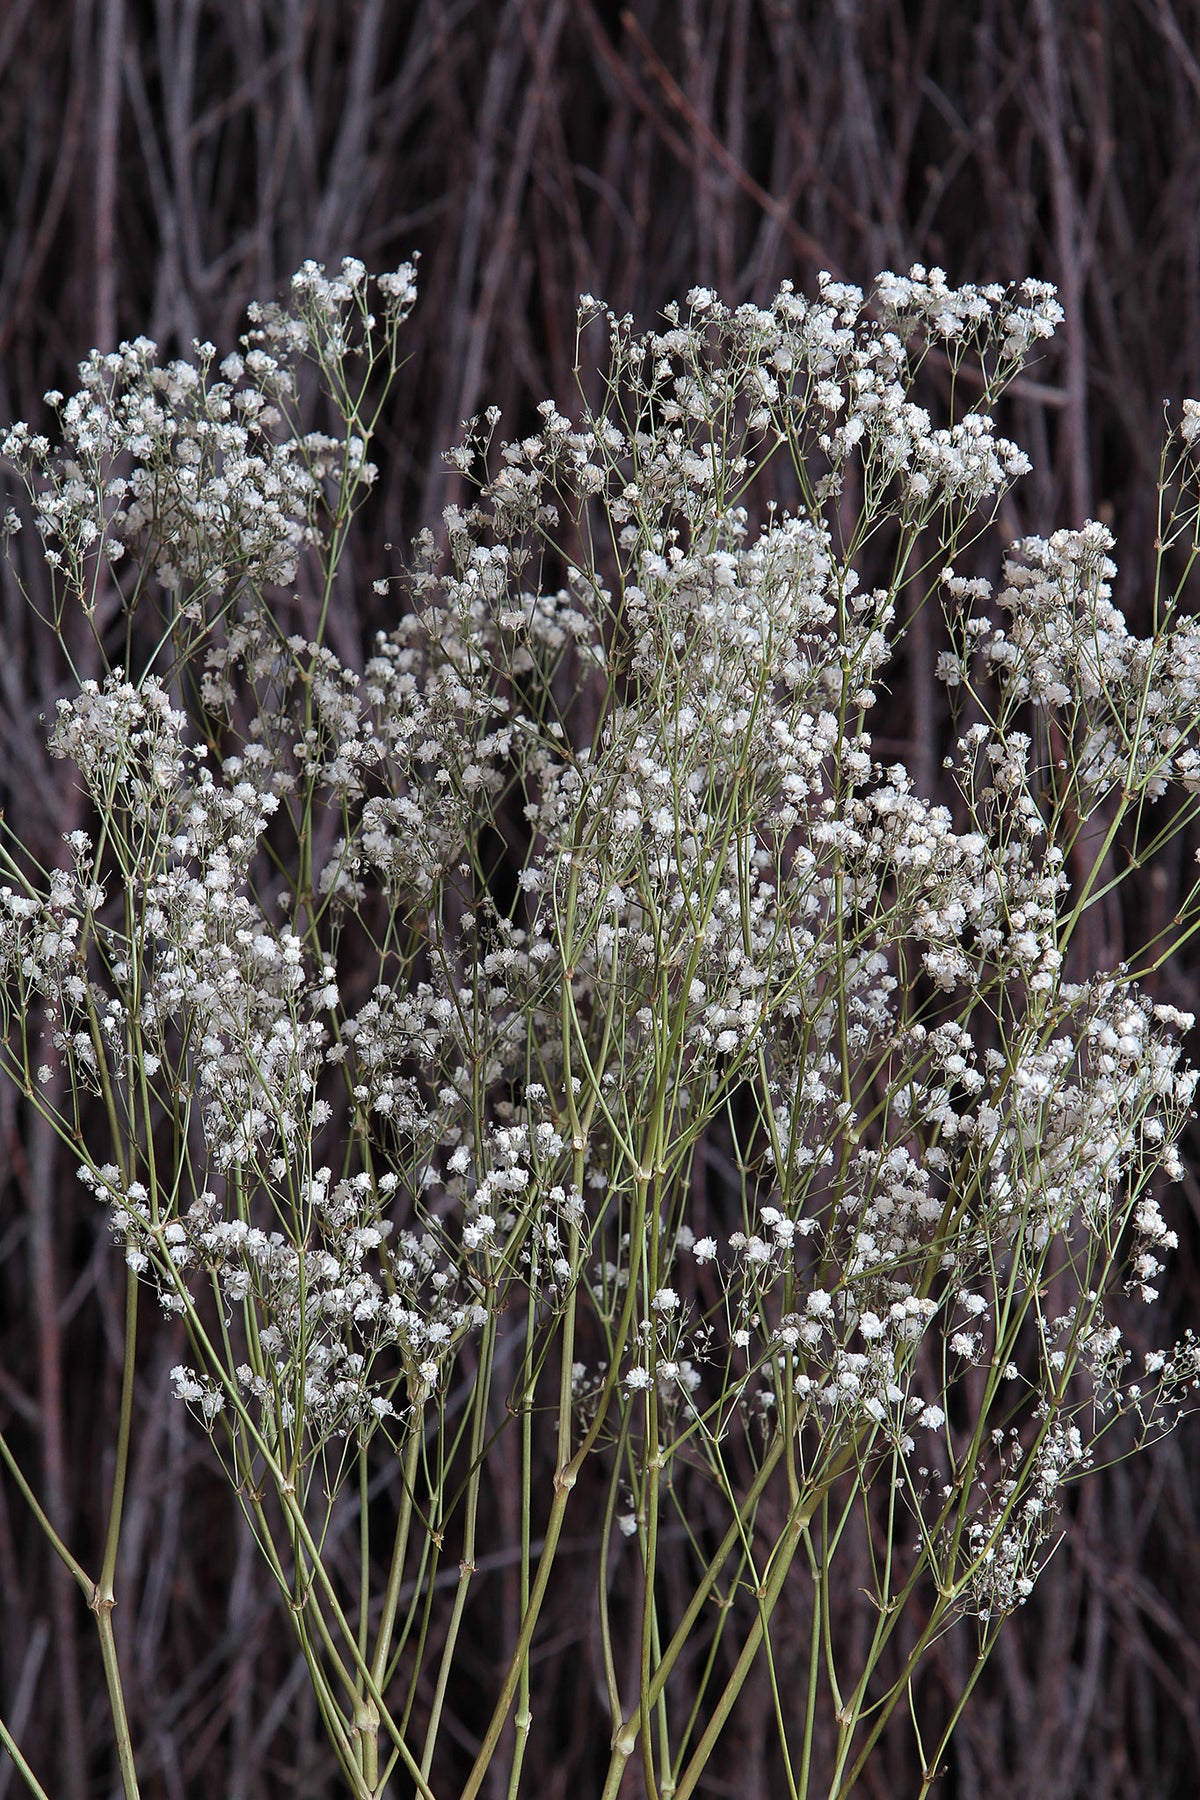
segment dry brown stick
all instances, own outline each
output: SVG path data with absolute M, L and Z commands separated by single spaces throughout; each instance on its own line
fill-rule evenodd
M 796 253 L 814 265 L 842 278 L 842 268 L 836 256 L 801 227 L 786 212 L 781 202 L 757 182 L 699 116 L 632 12 L 626 8 L 621 15 L 622 26 L 637 47 L 668 102 L 736 183 L 761 209 L 779 223 Z M 646 104 L 647 115 L 653 122 L 656 112 Z
M 1087 363 L 1084 312 L 1085 287 L 1079 240 L 1078 203 L 1067 150 L 1067 126 L 1063 103 L 1064 74 L 1055 0 L 1033 0 L 1038 34 L 1038 118 L 1049 171 L 1058 283 L 1066 317 L 1064 321 L 1066 412 L 1065 425 L 1069 476 L 1070 524 L 1078 527 L 1092 514 L 1089 456 Z
M 433 423 L 432 452 L 423 484 L 433 515 L 439 515 L 449 486 L 442 458 L 464 416 L 461 372 L 468 352 L 474 312 L 474 296 L 483 249 L 486 220 L 498 164 L 500 132 L 523 58 L 519 10 L 510 2 L 504 9 L 490 54 L 482 99 L 476 110 L 477 130 L 475 160 L 458 237 L 456 266 L 445 318 L 445 362 L 447 376 Z
M 120 272 L 117 257 L 117 211 L 121 60 L 124 25 L 124 0 L 102 0 L 95 130 L 95 284 L 93 342 L 99 346 L 114 346 L 117 338 L 117 292 Z
M 365 0 L 360 10 L 346 77 L 345 92 L 336 139 L 330 154 L 325 190 L 313 222 L 315 253 L 319 258 L 332 254 L 336 248 L 349 250 L 367 192 L 364 165 L 371 111 L 370 99 L 375 83 L 380 34 L 384 13 L 384 0 Z
M 0 359 L 6 354 L 16 325 L 31 304 L 77 177 L 76 166 L 83 134 L 84 121 L 91 96 L 91 0 L 76 0 L 72 18 L 71 44 L 68 59 L 70 81 L 61 127 L 56 140 L 56 154 L 49 191 L 42 207 L 37 231 L 26 253 L 25 266 L 7 317 L 0 319 Z

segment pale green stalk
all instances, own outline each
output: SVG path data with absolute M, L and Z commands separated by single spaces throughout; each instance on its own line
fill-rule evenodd
M 793 1509 L 783 1532 L 773 1551 L 768 1574 L 760 1594 L 758 1609 L 734 1668 L 695 1750 L 675 1789 L 675 1800 L 688 1800 L 702 1776 L 730 1713 L 756 1660 L 768 1625 L 783 1588 L 815 1502 L 810 1501 Z
M 528 1612 L 530 1592 L 533 1437 L 532 1432 L 532 1399 L 527 1385 L 520 1403 L 520 1453 L 521 1483 L 519 1603 L 522 1617 Z M 506 1800 L 517 1800 L 523 1764 L 532 1724 L 529 1663 L 527 1658 L 521 1668 L 514 1720 L 515 1739 Z M 528 1364 L 535 1318 L 534 1292 L 531 1284 L 527 1310 L 526 1360 Z
M 382 1688 L 385 1684 L 400 1595 L 413 1511 L 417 1465 L 421 1448 L 421 1434 L 419 1415 L 411 1422 L 403 1461 L 402 1490 L 389 1570 L 383 1601 L 383 1611 L 377 1635 L 374 1655 L 371 1662 L 371 1675 L 377 1687 Z
M 36 1777 L 2 1718 L 0 1718 L 0 1741 L 31 1794 L 38 1800 L 49 1800 L 49 1796 Z
M 44 1537 L 76 1582 L 89 1605 L 97 1584 L 70 1551 L 45 1512 L 6 1440 L 4 1434 L 0 1430 L 0 1454 Z
M 370 1564 L 369 1475 L 366 1444 L 360 1444 L 357 1453 L 359 1477 L 359 1595 L 358 1648 L 360 1660 L 366 1663 L 368 1650 L 369 1614 L 371 1598 Z M 366 1702 L 359 1677 L 359 1700 L 356 1708 L 355 1729 L 359 1734 L 364 1775 L 373 1789 L 378 1778 L 378 1717 L 370 1703 Z
M 926 1763 L 919 1800 L 923 1800 L 942 1771 L 942 1760 L 969 1700 L 985 1668 L 995 1641 L 993 1635 L 992 1641 L 980 1649 L 970 1676 L 951 1711 L 932 1758 Z
M 819 1680 L 821 1644 L 823 1640 L 824 1614 L 828 1597 L 823 1577 L 824 1573 L 813 1546 L 810 1533 L 804 1532 L 804 1542 L 808 1555 L 813 1597 L 805 1697 L 804 1726 L 800 1760 L 798 1791 L 801 1800 L 808 1800 L 812 1773 Z
M 132 1428 L 137 1330 L 138 1284 L 134 1270 L 126 1268 L 124 1353 L 118 1432 L 103 1559 L 99 1580 L 90 1604 L 96 1616 L 121 1774 L 127 1800 L 133 1800 L 139 1791 L 111 1614 L 116 1603 L 113 1583 L 119 1543 Z
M 478 1367 L 471 1394 L 473 1414 L 470 1448 L 470 1466 L 466 1484 L 463 1550 L 457 1587 L 438 1671 L 420 1765 L 422 1777 L 428 1779 L 467 1598 L 475 1568 L 476 1530 L 479 1494 L 484 1464 L 487 1433 L 487 1414 L 490 1397 L 495 1345 L 495 1313 L 489 1312 L 480 1343 Z
M 734 1547 L 744 1540 L 745 1522 L 755 1511 L 783 1452 L 783 1444 L 775 1437 L 756 1476 L 716 1551 L 711 1558 L 666 1648 L 659 1656 L 649 1682 L 648 1701 L 654 1705 L 664 1690 L 674 1665 L 687 1646 Z M 615 1800 L 627 1762 L 637 1743 L 641 1724 L 643 1700 L 639 1694 L 638 1703 L 614 1731 L 612 1751 L 601 1800 Z

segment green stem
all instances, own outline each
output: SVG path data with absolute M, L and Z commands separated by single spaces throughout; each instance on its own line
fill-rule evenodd
M 654 1770 L 652 1727 L 652 1707 L 649 1690 L 657 1639 L 654 1589 L 656 1574 L 660 1477 L 661 1463 L 657 1438 L 656 1393 L 653 1387 L 647 1396 L 647 1433 L 649 1456 L 643 1503 L 646 1521 L 640 1662 L 640 1739 L 642 1747 L 644 1777 L 649 1800 L 657 1800 Z M 663 1768 L 670 1770 L 669 1747 L 664 1743 Z
M 675 1800 L 688 1800 L 703 1774 L 730 1713 L 758 1655 L 772 1614 L 780 1596 L 795 1555 L 816 1503 L 812 1496 L 799 1507 L 795 1508 L 776 1547 L 767 1581 L 759 1597 L 758 1610 L 734 1668 L 702 1736 L 675 1790 Z
M 370 1593 L 369 1473 L 366 1446 L 360 1443 L 357 1457 L 359 1473 L 359 1624 L 358 1644 L 360 1656 L 365 1662 L 367 1654 Z
M 0 1742 L 25 1782 L 28 1789 L 38 1800 L 49 1800 L 49 1797 L 34 1774 L 4 1722 L 0 1717 Z
M 568 1501 L 577 1475 L 577 1462 L 555 1477 L 555 1488 L 542 1549 L 516 1646 L 510 1662 L 504 1683 L 478 1754 L 458 1800 L 475 1800 L 487 1774 L 519 1685 L 521 1669 L 525 1666 L 551 1573 Z
M 532 1403 L 527 1397 L 523 1400 L 521 1415 L 521 1467 L 522 1471 L 521 1526 L 520 1603 L 523 1618 L 528 1609 L 530 1595 L 532 1470 Z M 514 1723 L 516 1734 L 508 1789 L 507 1800 L 517 1800 L 523 1763 L 532 1722 L 530 1699 L 529 1665 L 527 1659 L 522 1662 Z M 530 1294 L 529 1323 L 533 1324 L 534 1302 Z
M 645 1701 L 652 1706 L 663 1693 L 674 1664 L 691 1640 L 696 1624 L 729 1557 L 745 1536 L 745 1521 L 751 1517 L 783 1452 L 782 1442 L 776 1437 L 763 1464 L 697 1586 L 676 1630 L 650 1678 Z M 626 1764 L 636 1745 L 641 1724 L 643 1696 L 639 1695 L 638 1704 L 614 1731 L 610 1763 L 602 1793 L 602 1800 L 616 1800 Z
M 368 1646 L 370 1592 L 370 1541 L 368 1459 L 366 1445 L 360 1444 L 358 1451 L 359 1479 L 359 1523 L 360 1573 L 358 1657 L 360 1668 L 366 1665 Z M 372 1794 L 376 1792 L 378 1781 L 378 1745 L 379 1717 L 377 1709 L 364 1691 L 363 1678 L 360 1672 L 357 1678 L 358 1698 L 355 1706 L 353 1731 L 361 1773 Z
M 135 1272 L 127 1266 L 126 1273 L 125 1320 L 121 1398 L 115 1461 L 104 1553 L 98 1587 L 101 1601 L 113 1602 L 113 1584 L 123 1512 L 123 1505 L 128 1469 L 133 1414 L 138 1298 L 138 1281 Z
M 478 1370 L 472 1387 L 473 1417 L 464 1516 L 463 1546 L 459 1579 L 439 1666 L 434 1698 L 429 1717 L 421 1762 L 421 1775 L 428 1779 L 470 1584 L 475 1571 L 476 1530 L 479 1495 L 487 1444 L 487 1415 L 494 1361 L 496 1314 L 489 1312 L 480 1345 Z
M 393 1545 L 393 1551 L 374 1656 L 371 1666 L 372 1679 L 380 1689 L 384 1685 L 399 1604 L 404 1566 L 411 1524 L 417 1467 L 421 1445 L 421 1426 L 418 1414 L 413 1420 L 405 1453 L 403 1472 L 403 1492 Z
M 114 1577 L 118 1552 L 129 1457 L 133 1409 L 137 1320 L 138 1288 L 136 1273 L 127 1267 L 124 1349 L 119 1425 L 104 1554 L 100 1577 L 90 1603 L 96 1617 L 123 1786 L 128 1800 L 133 1800 L 139 1792 L 111 1614 L 115 1606 Z
M 111 1597 L 103 1598 L 98 1592 L 92 1603 L 96 1617 L 105 1677 L 113 1723 L 123 1790 L 127 1800 L 138 1800 L 139 1789 L 133 1756 L 132 1744 L 125 1707 L 117 1652 L 112 1623 L 112 1613 L 115 1602 Z
M 939 1741 L 930 1765 L 924 1771 L 919 1800 L 923 1800 L 937 1776 L 939 1766 L 949 1744 L 950 1739 L 970 1698 L 988 1660 L 991 1644 L 980 1648 L 975 1666 L 953 1710 Z
M 96 1589 L 96 1583 L 70 1551 L 51 1523 L 6 1441 L 4 1434 L 0 1431 L 0 1454 L 30 1510 L 51 1547 L 77 1583 L 89 1604 Z
M 807 1800 L 810 1783 L 814 1745 L 822 1633 L 822 1622 L 825 1594 L 811 1540 L 806 1534 L 813 1585 L 813 1607 L 805 1706 L 805 1721 L 799 1785 L 800 1800 Z

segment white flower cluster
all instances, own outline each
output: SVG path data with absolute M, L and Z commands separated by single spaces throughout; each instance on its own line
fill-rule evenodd
M 1010 615 L 1010 626 L 975 632 L 973 642 L 1002 681 L 1010 708 L 1029 702 L 1059 718 L 1072 737 L 1071 777 L 1088 813 L 1115 788 L 1138 789 L 1152 800 L 1160 798 L 1174 779 L 1190 792 L 1200 792 L 1200 756 L 1194 740 L 1200 709 L 1200 634 L 1190 618 L 1145 640 L 1132 634 L 1110 595 L 1117 568 L 1110 555 L 1115 540 L 1105 526 L 1091 521 L 1079 531 L 1057 531 L 1049 539 L 1027 538 L 1014 545 L 997 602 Z M 951 575 L 948 586 L 977 604 L 987 599 L 986 583 L 959 584 Z
M 1031 1594 L 1039 1571 L 1038 1551 L 1052 1534 L 1062 1488 L 1067 1480 L 1087 1471 L 1094 1460 L 1078 1427 L 1047 1414 L 1031 1455 L 1027 1454 L 1018 1432 L 996 1429 L 993 1435 L 1001 1472 L 991 1492 L 989 1505 L 967 1528 L 969 1564 L 966 1606 L 985 1621 L 1023 1604 Z
M 357 671 L 323 641 L 283 634 L 262 597 L 246 593 L 194 656 L 197 717 L 184 716 L 155 671 L 86 684 L 60 707 L 51 748 L 77 767 L 102 827 L 73 841 L 70 869 L 0 890 L 0 990 L 11 1039 L 44 1027 L 74 1086 L 101 1094 L 126 1143 L 84 1169 L 135 1266 L 173 1310 L 197 1306 L 205 1283 L 238 1323 L 236 1363 L 176 1370 L 175 1388 L 206 1422 L 251 1401 L 265 1429 L 310 1444 L 371 1431 L 444 1388 L 468 1337 L 592 1315 L 561 1365 L 588 1431 L 613 1407 L 667 1459 L 679 1442 L 717 1446 L 739 1419 L 795 1433 L 806 1472 L 890 1459 L 931 1544 L 950 1545 L 945 1581 L 979 1611 L 1020 1601 L 1062 1482 L 1093 1456 L 1086 1424 L 1178 1405 L 1197 1367 L 1186 1345 L 1133 1373 L 1113 1314 L 1128 1287 L 1150 1303 L 1174 1238 L 1161 1205 L 1198 1080 L 1180 1050 L 1192 1018 L 1153 1002 L 1125 969 L 1067 980 L 1073 933 L 1091 890 L 1067 876 L 1082 803 L 1116 792 L 1137 828 L 1143 799 L 1200 791 L 1200 637 L 1185 620 L 1142 645 L 1111 604 L 1109 541 L 1099 527 L 1018 545 L 994 629 L 986 586 L 952 574 L 956 549 L 1025 463 L 979 410 L 937 428 L 911 395 L 926 346 L 979 359 L 988 405 L 1060 315 L 1048 288 L 950 290 L 939 271 L 915 270 L 863 294 L 827 280 L 812 304 L 785 287 L 768 307 L 726 308 L 704 289 L 648 335 L 585 304 L 609 325 L 605 409 L 574 424 L 548 402 L 536 434 L 494 450 L 495 417 L 474 424 L 454 460 L 480 483 L 476 504 L 446 513 L 444 561 L 426 535 L 407 582 L 411 609 Z M 376 330 L 360 264 L 331 277 L 306 264 L 287 310 L 262 308 L 243 363 L 157 373 L 149 349 L 132 349 L 63 412 L 73 476 L 47 447 L 15 446 L 47 475 L 38 503 L 61 540 L 89 510 L 99 532 L 158 535 L 161 583 L 237 569 L 277 581 L 314 523 L 313 497 L 335 467 L 364 480 L 366 446 L 275 432 L 301 355 L 327 368 Z M 937 805 L 874 743 L 865 723 L 898 644 L 907 558 L 923 532 L 943 546 L 953 681 L 976 684 L 979 713 L 948 760 L 954 805 Z M 990 1471 L 949 1401 L 1014 1383 Z M 960 1513 L 928 1523 L 917 1446 L 936 1435 Z M 753 518 L 754 463 L 775 453 L 795 472 L 795 506 Z M 864 545 L 882 524 L 900 536 L 892 577 L 872 588 Z M 1066 776 L 1047 763 L 1044 711 L 1065 709 L 1074 759 Z M 119 453 L 164 474 L 149 511 L 137 477 L 87 474 Z M 1076 1288 L 1053 1340 L 1034 1324 L 1049 1280 Z M 380 281 L 387 334 L 412 302 L 411 270 Z M 841 514 L 857 487 L 864 517 L 848 532 Z
M 53 754 L 73 759 L 91 793 L 109 810 L 136 822 L 127 898 L 137 909 L 136 939 L 101 928 L 112 989 L 103 1013 L 114 1053 L 120 1054 L 131 1023 L 157 1065 L 179 1061 L 172 1045 L 186 1019 L 188 1083 L 204 1100 L 209 1150 L 221 1169 L 270 1146 L 307 1142 L 329 1112 L 315 1092 L 328 1034 L 321 1017 L 337 1005 L 338 991 L 330 958 L 308 969 L 297 934 L 271 926 L 246 891 L 246 873 L 279 802 L 245 780 L 219 781 L 183 740 L 184 716 L 172 710 L 163 687 L 151 676 L 136 688 L 117 672 L 102 686 L 85 682 L 75 702 L 61 702 L 51 742 Z
M 311 1443 L 333 1436 L 368 1434 L 400 1409 L 421 1405 L 442 1379 L 443 1365 L 465 1333 L 480 1326 L 486 1314 L 477 1299 L 459 1299 L 433 1237 L 395 1229 L 383 1212 L 396 1180 L 385 1175 L 377 1185 L 365 1174 L 335 1183 L 329 1169 L 320 1169 L 296 1201 L 307 1227 L 304 1241 L 227 1216 L 214 1193 L 202 1193 L 177 1217 L 155 1221 L 148 1191 L 140 1182 L 123 1186 L 115 1166 L 80 1168 L 81 1179 L 111 1210 L 111 1226 L 125 1244 L 129 1266 L 151 1277 L 168 1312 L 186 1311 L 185 1286 L 197 1274 L 215 1283 L 225 1306 L 252 1306 L 257 1323 L 250 1360 L 235 1367 L 237 1386 L 255 1405 L 272 1442 L 296 1436 L 301 1423 Z M 226 1406 L 225 1396 L 212 1378 L 182 1366 L 174 1372 L 177 1393 L 211 1422 Z
M 575 507 L 603 494 L 607 516 L 639 546 L 665 556 L 670 544 L 645 542 L 650 518 L 681 520 L 700 539 L 750 477 L 753 446 L 785 444 L 802 452 L 806 465 L 826 461 L 819 497 L 837 492 L 849 457 L 859 457 L 871 504 L 887 503 L 922 521 L 993 498 L 1030 465 L 1016 446 L 997 436 L 986 412 L 971 412 L 942 429 L 909 397 L 913 371 L 930 340 L 953 344 L 957 358 L 974 351 L 984 365 L 986 395 L 1001 388 L 1032 344 L 1051 335 L 1062 314 L 1049 286 L 1028 281 L 1018 293 L 997 286 L 951 290 L 941 271 L 915 267 L 907 277 L 880 275 L 873 296 L 822 276 L 818 300 L 809 303 L 786 282 L 769 306 L 727 308 L 707 289 L 693 289 L 686 310 L 667 308 L 668 330 L 636 337 L 629 319 L 617 319 L 587 295 L 581 304 L 581 326 L 600 316 L 608 319 L 612 368 L 631 401 L 621 417 L 637 420 L 632 431 L 617 424 L 617 408 L 577 432 L 549 401 L 542 410 L 543 432 L 508 447 L 489 491 L 502 538 L 511 540 L 546 510 L 545 482 L 568 489 Z M 470 438 L 455 460 L 469 470 L 491 439 L 489 432 Z M 747 435 L 730 441 L 710 424 L 729 420 L 735 409 Z
M 1020 362 L 1036 342 L 1050 338 L 1064 316 L 1051 284 L 1029 278 L 1013 292 L 995 284 L 950 288 L 943 270 L 914 265 L 906 278 L 886 273 L 877 278 L 876 291 L 881 323 L 907 342 L 917 331 L 960 352 L 968 346 L 995 357 L 1001 365 Z
M 292 312 L 275 307 L 251 309 L 257 327 L 217 368 L 212 344 L 194 343 L 192 357 L 159 365 L 157 345 L 142 336 L 105 355 L 94 351 L 79 365 L 81 389 L 68 399 L 56 391 L 45 396 L 58 415 L 60 445 L 18 423 L 6 433 L 0 450 L 23 474 L 48 561 L 80 597 L 89 594 L 89 569 L 98 555 L 114 567 L 131 553 L 137 587 L 147 563 L 163 588 L 202 595 L 292 582 L 302 548 L 319 540 L 322 488 L 331 478 L 344 494 L 347 475 L 367 484 L 375 477 L 359 440 L 294 430 L 297 362 L 311 353 L 326 373 L 354 354 L 371 354 L 377 321 L 365 306 L 365 267 L 348 258 L 338 277 L 328 278 L 311 262 L 294 279 Z M 410 310 L 416 293 L 413 267 L 407 265 L 378 282 L 389 337 Z

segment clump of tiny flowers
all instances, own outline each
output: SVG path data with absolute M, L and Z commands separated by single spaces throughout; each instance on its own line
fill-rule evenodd
M 129 564 L 124 598 L 135 606 L 150 569 L 159 588 L 182 597 L 227 597 L 245 587 L 291 583 L 303 550 L 319 541 L 326 502 L 375 479 L 361 438 L 298 429 L 296 376 L 302 358 L 310 357 L 328 378 L 354 358 L 372 358 L 392 343 L 416 296 L 413 264 L 376 279 L 382 319 L 368 309 L 366 270 L 358 259 L 346 259 L 338 276 L 329 279 L 311 262 L 293 280 L 290 311 L 276 305 L 251 309 L 254 328 L 219 364 L 213 344 L 194 342 L 191 356 L 161 364 L 157 344 L 141 336 L 110 353 L 93 352 L 79 364 L 80 389 L 68 398 L 55 390 L 44 396 L 57 417 L 59 442 L 17 423 L 4 435 L 0 451 L 20 473 L 48 564 L 80 598 L 94 595 L 98 563 L 117 579 Z
M 301 358 L 328 373 L 397 327 L 414 298 L 410 268 L 377 281 L 383 324 L 368 310 L 366 272 L 352 260 L 334 277 L 305 264 L 285 308 L 258 308 L 242 357 L 159 368 L 149 345 L 85 363 L 83 394 L 60 409 L 64 448 L 14 435 L 52 561 L 79 583 L 88 555 L 138 546 L 161 590 L 236 585 L 220 630 L 195 640 L 194 712 L 180 711 L 162 669 L 113 670 L 60 703 L 50 750 L 73 763 L 103 829 L 75 835 L 69 868 L 0 889 L 0 970 L 10 1071 L 23 1081 L 26 1030 L 128 1131 L 121 1158 L 89 1157 L 81 1171 L 134 1267 L 171 1312 L 237 1314 L 231 1356 L 177 1367 L 174 1389 L 208 1426 L 243 1404 L 273 1445 L 406 1432 L 470 1349 L 528 1319 L 533 1336 L 590 1319 L 593 1362 L 564 1353 L 565 1435 L 601 1432 L 651 1453 L 616 1477 L 635 1528 L 661 1468 L 679 1453 L 717 1473 L 731 1432 L 785 1432 L 813 1494 L 843 1468 L 887 1469 L 917 1517 L 928 1562 L 961 1610 L 998 1614 L 1025 1598 L 1062 1489 L 1121 1417 L 1148 1436 L 1178 1411 L 1197 1379 L 1194 1343 L 1153 1352 L 1137 1378 L 1114 1316 L 1129 1291 L 1151 1305 L 1174 1238 L 1162 1209 L 1198 1081 L 1182 1050 L 1192 1017 L 1153 1000 L 1127 969 L 1066 973 L 1089 882 L 1069 873 L 1064 825 L 1117 793 L 1136 834 L 1147 802 L 1200 794 L 1200 637 L 1185 618 L 1147 642 L 1133 637 L 1112 600 L 1111 540 L 1099 525 L 1014 546 L 993 624 L 986 587 L 955 575 L 954 558 L 1028 463 L 994 427 L 990 406 L 1062 314 L 1045 285 L 951 289 L 940 270 L 881 275 L 872 295 L 825 278 L 812 302 L 786 284 L 767 305 L 731 308 L 701 288 L 648 334 L 585 299 L 579 329 L 605 335 L 604 404 L 573 419 L 547 401 L 530 436 L 497 445 L 495 416 L 473 421 L 452 460 L 477 491 L 416 545 L 403 614 L 354 669 L 323 640 L 282 632 L 261 590 L 321 550 L 320 496 L 370 479 L 365 442 L 292 430 Z M 927 538 L 940 546 L 952 684 L 972 684 L 982 715 L 953 745 L 946 804 L 923 794 L 867 727 L 902 632 L 908 552 Z M 939 426 L 912 395 L 928 347 L 982 368 L 984 401 Z M 874 587 L 839 510 L 857 491 L 866 524 L 899 534 L 894 575 Z M 755 509 L 755 470 L 776 454 L 797 473 L 792 506 Z M 1009 1422 L 998 1437 L 956 1425 L 952 1397 L 980 1394 Z M 1048 1281 L 1071 1293 L 1057 1334 L 1037 1327 Z M 1068 780 L 1046 751 L 1049 712 L 1066 719 Z M 170 1127 L 178 1150 L 166 1176 L 150 1150 Z M 496 879 L 495 843 L 509 846 L 512 882 Z

